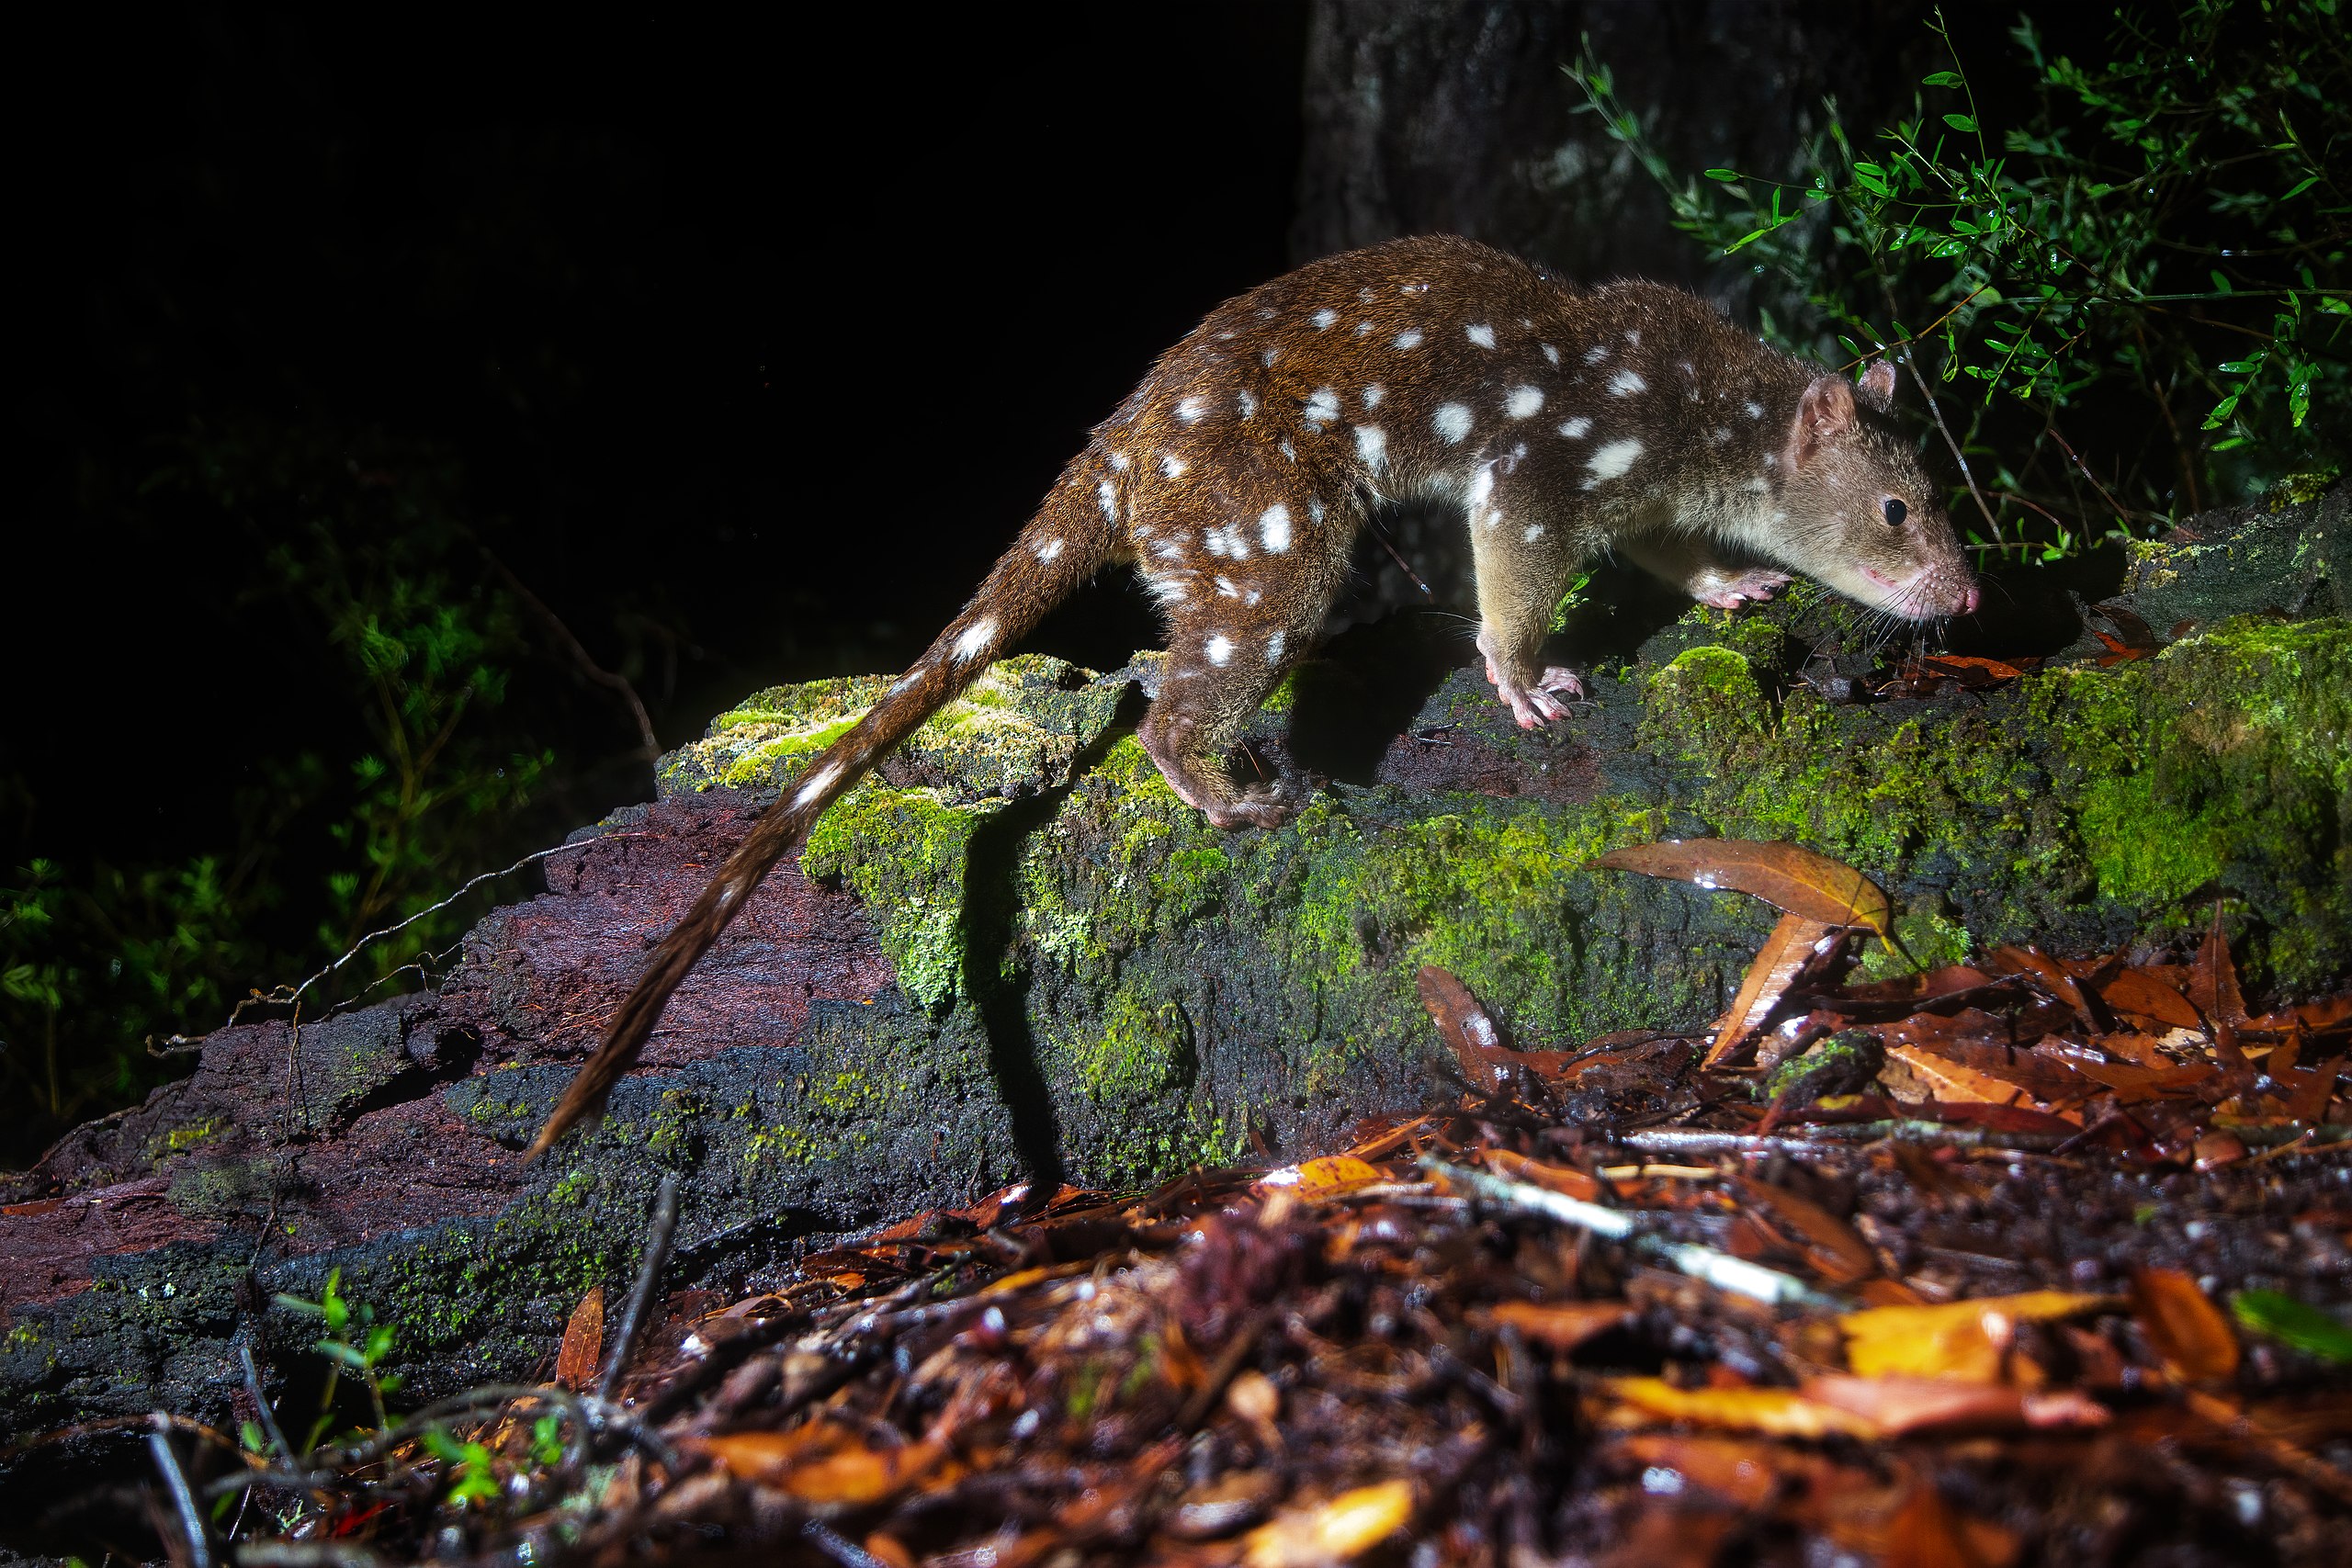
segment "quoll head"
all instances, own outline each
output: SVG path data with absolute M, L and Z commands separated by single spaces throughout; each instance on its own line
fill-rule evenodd
M 1915 621 L 1973 613 L 1980 592 L 1935 485 L 1922 469 L 1915 452 L 1885 416 L 1892 411 L 1896 378 L 1890 362 L 1872 361 L 1858 386 L 1838 375 L 1817 376 L 1805 389 L 1786 439 L 1781 506 L 1788 515 L 1786 547 L 1799 569 L 1855 601 Z

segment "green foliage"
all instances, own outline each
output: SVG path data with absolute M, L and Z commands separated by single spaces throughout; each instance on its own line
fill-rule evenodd
M 505 706 L 516 676 L 539 658 L 515 602 L 468 523 L 458 470 L 431 448 L 334 428 L 250 423 L 198 429 L 183 438 L 137 497 L 147 533 L 181 529 L 247 561 L 239 616 L 271 628 L 298 671 L 288 682 L 304 706 L 294 722 L 255 722 L 246 738 L 250 776 L 210 847 L 184 860 L 62 866 L 38 858 L 0 875 L 0 1090 L 39 1113 L 18 1132 L 52 1135 L 94 1111 L 136 1099 L 165 1071 L 147 1050 L 153 1039 L 214 1028 L 258 981 L 286 992 L 385 928 L 413 919 L 394 940 L 375 942 L 300 998 L 304 1017 L 423 965 L 453 943 L 480 907 L 433 908 L 468 876 L 507 864 L 557 829 L 529 814 L 556 761 Z M 169 760 L 123 754 L 115 721 L 94 715 L 91 766 L 149 768 L 159 794 L 174 790 Z
M 2293 469 L 2341 468 L 2352 411 L 2352 278 L 2346 268 L 2352 197 L 2342 152 L 2352 141 L 2352 61 L 2336 0 L 2182 0 L 2170 17 L 2122 21 L 2101 67 L 2052 56 L 2030 17 L 2011 32 L 2038 105 L 2015 126 L 1991 124 L 1939 16 L 1933 26 L 1951 64 L 1922 78 L 1910 114 L 1860 142 L 1831 106 L 1794 184 L 1713 168 L 1702 179 L 1679 175 L 1652 146 L 1590 51 L 1574 70 L 1592 110 L 1667 189 L 1679 228 L 1798 289 L 1814 319 L 1800 324 L 1762 319 L 1764 335 L 1789 349 L 1859 360 L 1889 350 L 1909 371 L 1982 502 L 1955 496 L 1955 515 L 1978 548 L 2051 559 L 2112 528 L 2143 529 L 2231 499 L 2253 497 Z
M 306 1455 L 316 1449 L 335 1419 L 335 1402 L 340 1378 L 347 1370 L 362 1382 L 373 1410 L 376 1430 L 390 1425 L 384 1396 L 399 1387 L 399 1377 L 377 1371 L 394 1348 L 395 1339 L 390 1325 L 377 1323 L 371 1306 L 349 1302 L 341 1294 L 339 1268 L 330 1271 L 320 1301 L 312 1302 L 282 1292 L 273 1298 L 277 1306 L 321 1319 L 325 1332 L 312 1348 L 330 1361 L 330 1371 L 321 1396 L 320 1414 L 300 1450 Z
M 2230 1299 L 2233 1313 L 2242 1325 L 2321 1359 L 2336 1363 L 2352 1362 L 2352 1329 L 2330 1314 L 2278 1292 L 2256 1290 L 2238 1292 Z

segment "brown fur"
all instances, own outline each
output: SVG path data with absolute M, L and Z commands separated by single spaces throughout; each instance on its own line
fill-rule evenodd
M 1317 262 L 1222 305 L 1165 355 L 1073 462 L 968 605 L 900 682 L 772 807 L 650 957 L 642 976 L 532 1146 L 534 1156 L 597 1106 L 642 1047 L 670 995 L 775 862 L 800 842 L 816 817 L 1102 565 L 1132 562 L 1164 609 L 1170 653 L 1139 739 L 1178 795 L 1220 826 L 1276 825 L 1297 809 L 1295 783 L 1240 787 L 1226 765 L 1230 747 L 1285 669 L 1309 651 L 1339 592 L 1370 510 L 1384 500 L 1431 495 L 1461 503 L 1472 532 L 1483 650 L 1499 697 L 1529 728 L 1562 716 L 1577 677 L 1539 659 L 1553 611 L 1574 568 L 1612 549 L 1714 604 L 1764 597 L 1796 570 L 1878 608 L 1916 619 L 1973 610 L 1976 592 L 1933 488 L 1883 416 L 1894 381 L 1882 363 L 1855 386 L 1769 350 L 1692 295 L 1640 281 L 1582 290 L 1502 253 L 1454 237 L 1405 239 Z

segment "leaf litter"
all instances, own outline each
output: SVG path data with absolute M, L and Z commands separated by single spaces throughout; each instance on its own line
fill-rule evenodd
M 297 1464 L 254 1443 L 208 1495 L 266 1497 L 237 1547 L 241 1562 L 669 1562 L 780 1546 L 788 1560 L 888 1568 L 1090 1564 L 1712 1564 L 2343 1563 L 2352 1553 L 2352 994 L 2249 1005 L 2216 913 L 2192 951 L 2057 956 L 2022 946 L 1887 981 L 1854 977 L 1861 933 L 1892 931 L 1885 895 L 1852 871 L 1792 847 L 1690 841 L 1615 853 L 1600 863 L 1753 893 L 1788 910 L 1730 1010 L 1707 1031 L 1615 1034 L 1570 1050 L 1522 1047 L 1453 974 L 1419 975 L 1448 1097 L 1416 1115 L 1359 1125 L 1350 1146 L 1259 1169 L 1196 1169 L 1148 1194 L 1008 1190 L 802 1256 L 779 1288 L 732 1303 L 678 1294 L 609 1400 L 579 1393 L 597 1359 L 602 1292 L 580 1304 L 546 1388 L 486 1391 Z

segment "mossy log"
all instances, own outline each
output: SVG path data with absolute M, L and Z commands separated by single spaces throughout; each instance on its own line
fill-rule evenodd
M 2202 521 L 2203 540 L 2139 549 L 2126 587 L 2168 645 L 2134 660 L 2058 659 L 1998 689 L 1916 700 L 1831 701 L 1843 678 L 1814 653 L 1847 613 L 1804 592 L 1758 613 L 1689 612 L 1599 666 L 1572 723 L 1521 735 L 1479 679 L 1462 624 L 1422 616 L 1347 633 L 1269 704 L 1266 746 L 1335 781 L 1286 829 L 1223 834 L 1175 800 L 1132 737 L 1154 660 L 1102 677 L 1040 657 L 1007 660 L 830 814 L 687 982 L 604 1121 L 531 1168 L 518 1156 L 639 963 L 754 814 L 879 688 L 866 679 L 763 691 L 662 763 L 659 799 L 616 814 L 547 863 L 548 893 L 483 919 L 438 990 L 294 1028 L 275 1021 L 212 1035 L 193 1077 L 73 1135 L 0 1190 L 0 1441 L 164 1407 L 226 1426 L 242 1413 L 234 1346 L 249 1340 L 278 1382 L 304 1378 L 311 1322 L 270 1304 L 276 1292 L 316 1298 L 330 1269 L 393 1331 L 406 1399 L 546 1370 L 571 1307 L 591 1284 L 624 1285 L 660 1174 L 684 1179 L 674 1289 L 741 1290 L 772 1275 L 797 1245 L 1029 1177 L 1121 1186 L 1249 1157 L 1253 1134 L 1284 1153 L 1310 1151 L 1359 1118 L 1443 1094 L 1413 977 L 1428 963 L 1453 971 L 1530 1046 L 1566 1046 L 1614 1028 L 1699 1025 L 1721 1010 L 1775 916 L 1751 899 L 1589 868 L 1602 850 L 1668 835 L 1792 839 L 1862 868 L 1894 895 L 1905 945 L 1929 964 L 2009 941 L 2084 952 L 2182 939 L 2221 902 L 2251 985 L 2296 993 L 2352 974 L 2352 568 L 2342 490 L 2312 506 Z M 27 1506 L 55 1465 L 122 1432 L 12 1453 L 0 1510 Z

